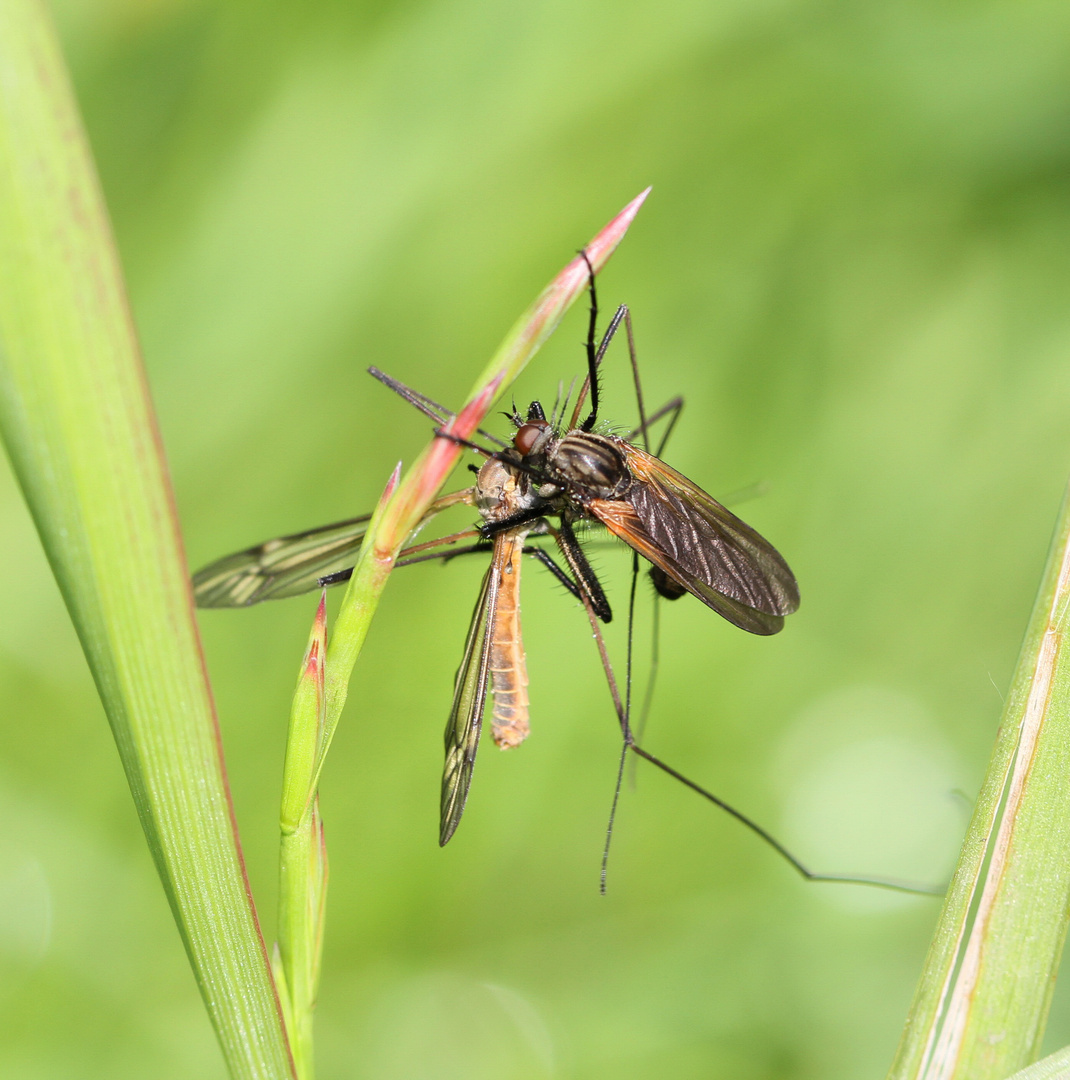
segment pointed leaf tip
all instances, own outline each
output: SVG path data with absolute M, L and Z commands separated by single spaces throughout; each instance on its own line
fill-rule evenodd
M 302 672 L 302 680 L 314 682 L 318 692 L 322 691 L 324 680 L 324 663 L 326 655 L 327 641 L 326 589 L 323 588 L 305 654 Z
M 315 617 L 313 633 L 317 640 L 321 640 L 325 649 L 326 643 L 327 630 L 326 599 L 327 591 L 324 587 L 321 591 L 321 596 Z
M 399 485 L 402 469 L 402 463 L 399 459 L 388 481 L 381 498 L 381 503 L 385 503 L 394 493 Z
M 590 242 L 585 249 L 590 260 L 596 271 L 600 270 L 628 230 L 652 189 L 648 187 L 632 200 L 612 219 L 604 227 Z

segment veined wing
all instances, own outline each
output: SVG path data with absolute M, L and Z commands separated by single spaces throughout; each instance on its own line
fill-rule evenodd
M 204 567 L 193 576 L 194 595 L 197 607 L 214 608 L 247 606 L 268 599 L 292 596 L 311 591 L 318 587 L 320 578 L 352 566 L 372 515 L 363 515 L 358 517 L 275 539 L 224 557 Z
M 440 846 L 444 846 L 454 834 L 463 813 L 470 788 L 488 687 L 490 660 L 490 633 L 494 624 L 507 541 L 500 536 L 496 540 L 491 563 L 484 577 L 467 636 L 464 653 L 456 678 L 454 696 L 445 732 L 445 760 L 441 792 L 440 817 Z
M 275 539 L 224 557 L 204 567 L 192 577 L 196 606 L 204 608 L 242 607 L 266 600 L 293 596 L 312 591 L 321 586 L 321 578 L 352 568 L 372 515 L 363 515 L 358 517 Z M 473 503 L 473 489 L 469 488 L 441 496 L 431 504 L 412 535 L 416 533 L 435 515 L 452 506 Z
M 613 440 L 623 453 L 634 480 L 625 500 L 591 500 L 590 510 L 604 525 L 693 594 L 734 624 L 756 634 L 773 634 L 781 629 L 783 616 L 796 611 L 799 601 L 798 588 L 790 568 L 772 545 L 695 484 L 648 453 L 622 440 Z

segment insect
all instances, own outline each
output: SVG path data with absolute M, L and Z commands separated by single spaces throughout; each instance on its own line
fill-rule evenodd
M 466 803 L 480 735 L 489 679 L 493 694 L 492 735 L 495 744 L 505 750 L 519 745 L 529 734 L 526 661 L 521 637 L 520 614 L 520 570 L 525 541 L 536 523 L 528 520 L 495 532 L 491 559 L 480 589 L 455 684 L 455 690 L 445 734 L 445 761 L 442 783 L 440 817 L 440 846 L 448 842 L 458 825 Z M 523 493 L 516 477 L 502 462 L 490 457 L 478 472 L 473 498 L 485 521 L 489 523 L 522 513 L 534 503 L 530 493 Z
M 423 553 L 467 538 L 477 541 L 463 552 L 490 548 L 491 554 L 468 633 L 446 731 L 446 753 L 441 802 L 440 843 L 445 844 L 455 832 L 469 792 L 488 688 L 493 692 L 492 735 L 497 746 L 516 747 L 529 733 L 527 678 L 520 628 L 519 595 L 521 556 L 533 553 L 604 623 L 613 617 L 609 602 L 575 535 L 574 524 L 585 520 L 602 525 L 651 562 L 654 585 L 662 595 L 675 599 L 688 591 L 736 625 L 755 634 L 775 634 L 798 604 L 798 590 L 789 567 L 772 545 L 692 482 L 628 439 L 595 432 L 599 402 L 598 368 L 607 347 L 628 311 L 622 305 L 596 347 L 597 296 L 591 271 L 586 380 L 568 426 L 548 420 L 541 402 L 533 401 L 524 417 L 513 410 L 514 435 L 510 444 L 483 433 L 498 449 L 471 446 L 487 458 L 471 488 L 444 496 L 433 504 L 424 520 L 455 504 L 473 505 L 483 518 L 479 528 L 404 549 L 398 565 L 429 557 L 450 557 L 462 551 Z M 302 593 L 347 579 L 370 517 L 366 515 L 276 539 L 213 562 L 194 575 L 195 599 L 200 607 L 235 607 Z M 441 424 L 453 414 L 373 368 L 371 373 Z M 543 548 L 525 546 L 530 535 L 552 535 L 569 569 L 562 571 Z M 578 424 L 579 412 L 589 391 L 590 413 Z
M 479 470 L 473 487 L 439 497 L 430 507 L 421 525 L 452 505 L 471 505 L 480 512 L 484 530 L 467 530 L 403 549 L 397 565 L 490 551 L 490 561 L 481 586 L 458 673 L 445 737 L 446 759 L 442 781 L 440 843 L 450 840 L 462 816 L 471 782 L 488 690 L 493 690 L 492 738 L 503 750 L 519 745 L 529 734 L 526 662 L 521 636 L 519 592 L 522 555 L 535 556 L 577 598 L 586 589 L 603 620 L 612 617 L 601 587 L 569 525 L 553 530 L 545 519 L 529 511 L 547 508 L 522 471 L 491 455 Z M 293 596 L 348 580 L 371 515 L 363 515 L 307 531 L 276 538 L 217 560 L 198 571 L 193 578 L 195 601 L 202 608 L 244 607 L 266 600 Z M 448 410 L 372 368 L 372 374 L 440 423 L 452 415 Z M 553 534 L 582 585 L 576 583 L 542 547 L 526 545 L 528 537 Z M 518 514 L 522 520 L 502 526 L 502 522 Z M 462 540 L 476 541 L 466 547 L 455 547 Z
M 650 575 L 657 593 L 669 600 L 692 594 L 731 623 L 757 636 L 776 634 L 799 604 L 798 584 L 784 559 L 769 542 L 687 478 L 632 440 L 646 437 L 650 425 L 670 413 L 670 431 L 682 403 L 674 401 L 648 419 L 644 414 L 628 309 L 622 304 L 596 345 L 598 307 L 593 270 L 590 274 L 590 312 L 586 342 L 587 374 L 567 426 L 562 422 L 566 408 L 548 418 L 541 402 L 533 401 L 524 415 L 509 413 L 515 430 L 510 443 L 480 431 L 495 450 L 462 440 L 440 429 L 454 414 L 374 368 L 369 372 L 435 421 L 437 435 L 462 443 L 485 457 L 472 487 L 442 496 L 431 505 L 419 527 L 450 506 L 470 505 L 481 514 L 479 527 L 402 549 L 398 565 L 489 550 L 490 556 L 467 635 L 446 729 L 439 844 L 448 843 L 461 819 L 470 787 L 488 690 L 493 693 L 492 736 L 499 748 L 517 747 L 529 732 L 526 664 L 521 636 L 519 592 L 522 555 L 536 556 L 586 608 L 598 644 L 624 739 L 622 761 L 629 750 L 668 773 L 755 832 L 808 879 L 852 882 L 928 893 L 931 889 L 890 880 L 814 874 L 758 824 L 638 745 L 630 726 L 628 704 L 622 702 L 597 623 L 612 620 L 611 607 L 573 529 L 581 521 L 602 526 L 651 563 Z M 213 562 L 194 575 L 195 598 L 200 607 L 236 607 L 310 591 L 348 579 L 370 517 L 366 515 L 272 540 Z M 627 329 L 641 425 L 626 438 L 599 432 L 599 365 L 622 321 Z M 528 544 L 529 538 L 553 538 L 568 569 L 562 569 L 542 546 Z M 586 418 L 579 420 L 587 393 L 592 401 Z
M 540 403 L 535 401 L 513 439 L 521 458 L 517 468 L 534 478 L 542 505 L 518 510 L 499 522 L 483 526 L 484 535 L 498 528 L 513 528 L 536 514 L 556 513 L 564 523 L 585 518 L 597 521 L 654 565 L 656 587 L 672 599 L 688 591 L 739 628 L 761 635 L 777 634 L 783 625 L 783 617 L 798 609 L 799 595 L 796 581 L 785 561 L 771 544 L 691 481 L 648 452 L 620 437 L 593 433 L 595 410 L 583 425 L 560 435 L 547 420 Z
M 618 309 L 600 344 L 595 346 L 598 310 L 593 271 L 589 263 L 591 304 L 586 345 L 588 373 L 568 429 L 562 433 L 547 418 L 542 403 L 533 400 L 524 419 L 514 412 L 515 434 L 510 448 L 492 455 L 528 482 L 535 495 L 526 505 L 481 526 L 484 537 L 548 514 L 557 516 L 567 536 L 576 520 L 588 520 L 604 526 L 652 564 L 652 578 L 659 593 L 673 600 L 688 591 L 736 626 L 760 636 L 780 632 L 784 617 L 799 608 L 799 593 L 795 577 L 779 552 L 766 540 L 690 480 L 629 439 L 594 431 L 599 419 L 599 364 L 622 321 L 626 320 L 631 344 L 630 316 L 625 304 Z M 584 578 L 585 567 L 572 565 L 571 553 L 579 548 L 566 541 L 562 548 L 578 581 L 586 581 L 596 613 L 607 621 L 610 609 L 600 589 Z M 590 390 L 591 412 L 577 424 L 585 392 Z M 630 348 L 638 400 L 643 402 L 633 352 Z M 639 430 L 645 437 L 649 422 L 643 416 Z M 463 440 L 457 440 L 484 454 L 488 451 Z

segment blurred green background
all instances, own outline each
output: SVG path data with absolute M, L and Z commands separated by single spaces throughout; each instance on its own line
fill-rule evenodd
M 818 869 L 941 881 L 950 870 L 996 727 L 1070 461 L 1070 8 L 1050 3 L 685 2 L 213 3 L 190 0 L 64 0 L 55 9 L 118 235 L 194 567 L 245 544 L 369 509 L 397 459 L 413 460 L 429 424 L 363 373 L 371 362 L 445 403 L 458 404 L 507 327 L 571 253 L 647 183 L 655 190 L 601 281 L 603 304 L 631 303 L 650 403 L 684 392 L 688 403 L 667 458 L 715 495 L 764 484 L 739 511 L 784 551 L 800 579 L 804 604 L 777 639 L 745 636 L 689 598 L 663 610 L 662 671 L 646 744 L 772 829 Z M 620 743 L 583 612 L 533 564 L 523 586 L 534 735 L 509 756 L 484 747 L 464 825 L 444 852 L 436 844 L 441 731 L 482 565 L 473 560 L 407 569 L 392 580 L 361 663 L 322 786 L 333 873 L 317 1041 L 321 1079 L 729 1078 L 880 1077 L 890 1061 L 938 909 L 938 902 L 801 882 L 768 848 L 682 788 L 643 767 L 622 800 L 606 898 L 597 895 L 599 860 Z M 5 717 L 0 772 L 0 1074 L 21 1078 L 222 1077 L 222 1065 L 144 844 L 98 699 L 7 465 L 0 476 L 0 689 Z M 201 617 L 250 874 L 268 936 L 273 928 L 277 807 L 285 717 L 315 598 Z M 581 371 L 583 314 L 574 311 L 516 388 L 521 405 Z M 607 363 L 605 416 L 627 430 L 636 415 L 621 348 Z M 629 558 L 609 546 L 594 557 L 623 616 Z M 1070 1043 L 1070 996 L 1057 989 L 1048 1047 Z M 646 656 L 649 601 L 644 592 L 640 656 Z

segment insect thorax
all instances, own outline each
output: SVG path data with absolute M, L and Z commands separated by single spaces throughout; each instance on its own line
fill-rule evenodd
M 624 457 L 612 441 L 604 436 L 580 431 L 573 431 L 560 438 L 548 462 L 553 472 L 562 478 L 573 496 L 581 498 L 618 499 L 624 496 L 630 486 L 631 478 Z

